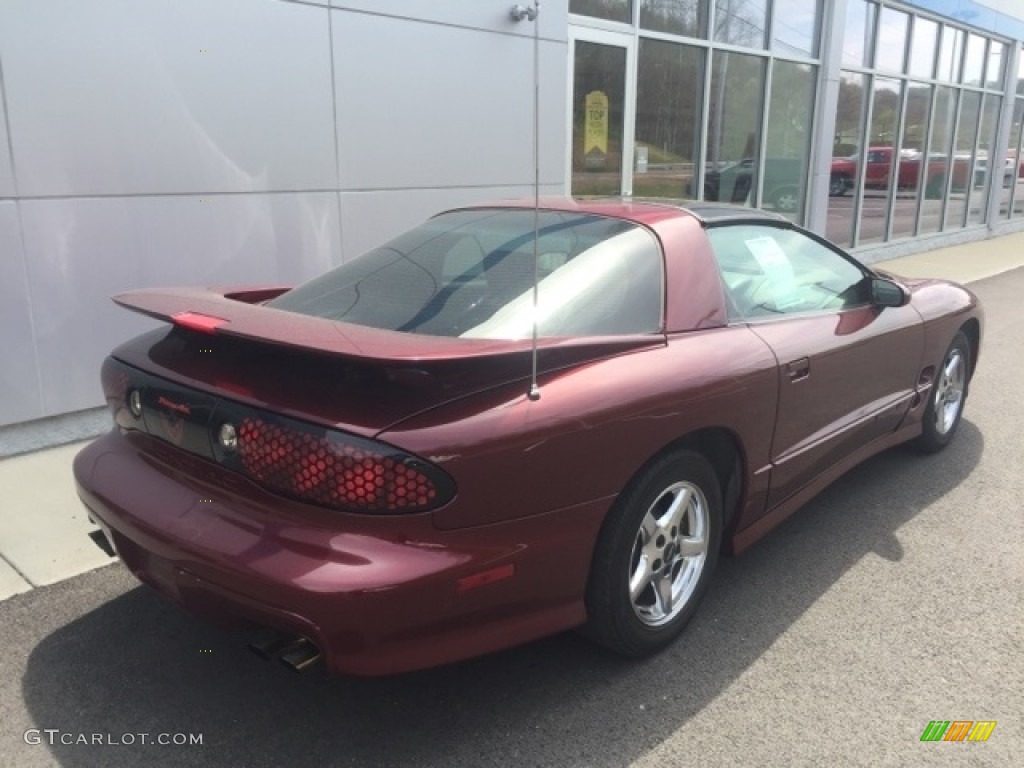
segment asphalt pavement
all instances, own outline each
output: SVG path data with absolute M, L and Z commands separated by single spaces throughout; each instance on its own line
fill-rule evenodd
M 376 680 L 329 678 L 320 668 L 299 677 L 244 650 L 246 637 L 218 632 L 166 603 L 115 565 L 20 593 L 0 603 L 0 636 L 6 656 L 0 666 L 0 766 L 417 766 L 919 766 L 942 765 L 1013 766 L 1024 764 L 1024 466 L 1021 333 L 1024 268 L 972 283 L 988 312 L 984 346 L 959 436 L 946 452 L 928 458 L 900 448 L 858 466 L 741 557 L 723 559 L 704 604 L 685 634 L 664 653 L 643 662 L 622 661 L 569 633 L 514 650 L 435 670 Z M 987 742 L 921 742 L 920 735 L 932 720 L 996 721 Z M 929 271 L 938 255 L 895 271 Z M 993 251 L 976 245 L 980 262 Z

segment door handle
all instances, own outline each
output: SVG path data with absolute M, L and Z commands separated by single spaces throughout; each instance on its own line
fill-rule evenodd
M 810 363 L 807 357 L 786 363 L 786 375 L 791 382 L 795 382 L 807 378 L 809 375 Z

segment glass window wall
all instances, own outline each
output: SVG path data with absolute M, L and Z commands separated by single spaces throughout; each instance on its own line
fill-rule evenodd
M 569 0 L 569 12 L 577 14 L 626 23 L 630 23 L 632 19 L 632 0 Z
M 812 114 L 817 68 L 812 65 L 778 60 L 773 67 L 770 94 L 770 102 L 765 134 L 765 156 L 763 168 L 762 205 L 781 213 L 797 223 L 802 223 L 807 187 L 811 131 L 807 116 Z
M 964 61 L 963 84 L 978 87 L 983 85 L 983 75 L 986 53 L 986 38 L 973 34 L 969 34 Z
M 891 229 L 892 238 L 914 236 L 917 226 L 917 214 L 923 187 L 919 182 L 922 167 L 926 165 L 924 161 L 933 87 L 912 81 L 908 83 L 902 135 L 899 156 L 898 185 L 895 191 Z
M 986 67 L 985 84 L 987 88 L 991 89 L 1002 90 L 1003 86 L 1003 63 L 1005 56 L 1006 45 L 992 39 L 989 44 L 988 62 Z
M 716 52 L 713 56 L 709 114 L 707 121 L 707 158 L 704 189 L 705 199 L 752 205 L 752 192 L 756 189 L 759 158 L 758 129 L 762 112 L 762 96 L 764 88 L 765 60 L 756 56 L 730 52 Z
M 640 28 L 690 37 L 706 37 L 707 12 L 708 4 L 707 0 L 641 0 L 639 15 Z
M 860 244 L 879 242 L 887 239 L 887 226 L 891 201 L 900 182 L 900 167 L 897 142 L 900 120 L 903 86 L 902 80 L 876 77 L 873 90 L 868 148 L 864 159 L 863 198 L 860 213 Z
M 948 82 L 959 82 L 965 34 L 963 30 L 948 25 L 943 27 L 939 52 L 939 63 L 936 78 Z
M 1015 176 L 1010 187 L 1004 191 L 1000 208 L 1000 215 L 1009 218 L 1024 215 L 1024 154 L 1022 154 L 1022 140 L 1024 136 L 1022 129 L 1024 125 L 1024 98 L 1018 97 L 1015 101 L 1007 154 L 1009 166 L 1014 169 Z
M 714 23 L 714 41 L 750 48 L 764 48 L 767 16 L 767 0 L 717 0 Z
M 830 173 L 828 210 L 826 236 L 835 243 L 849 247 L 853 242 L 854 208 L 863 148 L 863 129 L 868 87 L 868 76 L 859 73 L 843 71 L 840 78 L 835 132 Z
M 877 53 L 875 66 L 878 70 L 887 72 L 900 73 L 904 71 L 909 24 L 909 18 L 907 14 L 888 7 L 883 7 L 879 17 Z
M 808 207 L 811 142 L 819 65 L 820 27 L 827 3 L 811 0 L 569 0 L 576 26 L 604 27 L 591 40 L 624 40 L 616 45 L 577 40 L 573 122 L 572 192 L 611 195 L 632 181 L 629 192 L 641 196 L 718 200 L 779 210 L 799 223 Z M 1010 50 L 1005 43 L 909 5 L 882 0 L 847 0 L 841 23 L 840 81 L 834 135 L 831 161 L 825 234 L 835 242 L 852 247 L 986 223 L 988 190 L 1001 191 L 999 210 L 1005 217 L 1024 204 L 1024 190 L 1018 194 L 1023 115 L 1016 109 L 1006 168 L 990 167 L 1003 103 L 1003 77 Z M 589 127 L 604 129 L 601 141 L 587 139 L 586 98 L 595 91 L 607 99 L 607 120 Z M 607 19 L 629 29 L 615 33 Z M 591 24 L 581 16 L 603 20 Z
M 1015 100 L 1007 151 L 1008 163 L 1015 170 L 1014 183 L 1004 193 L 1000 209 L 1000 216 L 1011 218 L 1024 217 L 1024 49 L 1018 53 L 1018 68 Z
M 805 57 L 816 57 L 818 52 L 818 32 L 820 25 L 821 0 L 774 0 L 774 19 L 772 29 L 772 49 L 778 54 Z
M 968 224 L 980 224 L 985 222 L 991 181 L 994 174 L 997 181 L 997 189 L 1008 188 L 1013 181 L 1012 166 L 996 168 L 992 163 L 995 156 L 995 143 L 1001 97 L 994 94 L 984 94 L 983 99 L 976 154 L 968 192 Z
M 919 181 L 925 192 L 925 198 L 923 202 L 919 231 L 923 233 L 934 233 L 941 229 L 942 215 L 944 204 L 949 158 L 952 149 L 957 105 L 957 90 L 948 86 L 937 86 L 933 110 L 932 133 L 928 155 L 922 159 Z
M 939 28 L 936 22 L 919 17 L 914 19 L 909 67 L 909 74 L 913 77 L 929 79 L 933 77 L 935 66 L 935 58 Z
M 633 186 L 635 196 L 671 197 L 693 197 L 695 192 L 693 176 L 699 154 L 705 50 L 696 47 L 657 40 L 641 39 L 638 54 L 638 72 L 635 134 L 637 150 Z
M 625 97 L 626 48 L 577 40 L 575 44 L 574 65 L 572 171 L 571 193 L 575 195 L 615 195 L 622 191 L 622 175 L 621 171 Z
M 844 67 L 870 67 L 872 63 L 872 55 L 874 36 L 875 18 L 877 11 L 877 4 L 863 0 L 848 0 L 846 8 L 846 14 L 843 37 L 842 63 Z
M 945 218 L 945 229 L 963 227 L 966 222 L 967 197 L 971 183 L 975 149 L 981 108 L 981 93 L 974 91 L 962 91 L 961 103 L 954 144 L 954 151 L 949 168 L 948 197 Z

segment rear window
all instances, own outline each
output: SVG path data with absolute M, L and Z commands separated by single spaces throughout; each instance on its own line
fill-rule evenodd
M 268 302 L 278 309 L 383 329 L 439 336 L 497 339 L 525 339 L 532 335 L 534 260 L 534 212 L 529 209 L 480 209 L 445 213 L 382 246 Z M 663 269 L 660 248 L 650 231 L 626 221 L 585 214 L 541 211 L 538 218 L 538 334 L 542 337 L 614 335 L 658 332 L 661 327 Z

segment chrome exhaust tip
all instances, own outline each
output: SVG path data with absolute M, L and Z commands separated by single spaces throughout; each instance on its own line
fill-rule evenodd
M 314 665 L 319 659 L 321 654 L 317 646 L 305 637 L 285 634 L 274 631 L 268 631 L 263 636 L 252 641 L 248 645 L 249 649 L 265 660 L 279 659 L 288 668 L 294 672 L 302 672 Z
M 280 659 L 285 666 L 294 672 L 299 673 L 304 672 L 315 664 L 319 660 L 321 655 L 319 649 L 310 641 L 305 638 L 300 638 L 300 642 L 297 646 L 290 649 L 280 655 Z
M 299 646 L 306 639 L 301 637 L 288 635 L 276 632 L 271 632 L 250 642 L 247 647 L 264 660 L 273 660 L 282 654 Z

